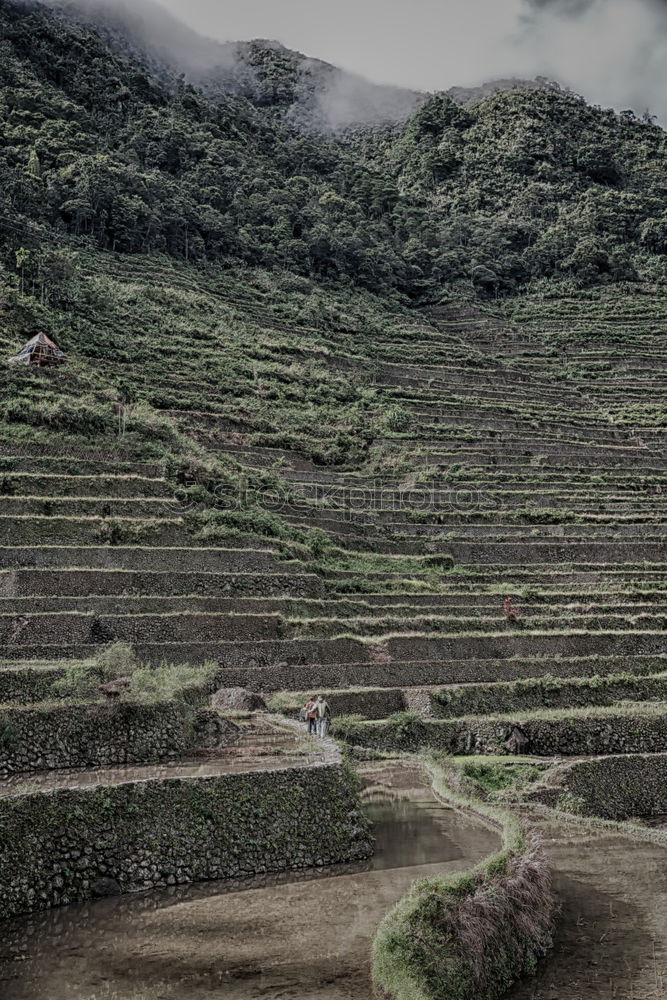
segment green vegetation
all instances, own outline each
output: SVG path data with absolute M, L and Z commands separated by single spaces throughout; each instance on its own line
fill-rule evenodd
M 353 745 L 386 751 L 413 752 L 420 749 L 434 748 L 457 756 L 500 754 L 530 753 L 542 757 L 600 754 L 621 754 L 662 752 L 667 744 L 667 722 L 662 704 L 626 703 L 605 708 L 558 709 L 451 719 L 422 719 L 418 716 L 399 714 L 383 720 L 366 721 L 353 716 L 345 719 L 342 729 L 337 729 L 334 722 L 333 732 Z
M 52 767 L 71 766 L 78 732 L 83 767 L 102 716 L 116 735 L 95 760 L 114 766 L 137 719 L 150 721 L 171 762 L 193 747 L 197 711 L 215 683 L 264 692 L 275 711 L 295 712 L 307 694 L 324 691 L 333 703 L 335 735 L 369 757 L 436 746 L 458 759 L 440 760 L 441 780 L 506 832 L 503 851 L 471 874 L 419 883 L 383 926 L 375 950 L 375 979 L 391 1000 L 491 1000 L 549 947 L 552 901 L 544 859 L 521 825 L 492 807 L 544 792 L 532 753 L 634 757 L 666 746 L 664 701 L 667 549 L 664 542 L 667 285 L 666 134 L 647 120 L 601 110 L 553 87 L 497 93 L 466 109 L 434 96 L 398 127 L 338 134 L 305 133 L 283 113 L 295 102 L 295 66 L 279 48 L 257 44 L 248 49 L 262 87 L 212 85 L 204 91 L 152 71 L 124 46 L 39 6 L 0 0 L 0 354 L 6 359 L 39 330 L 53 336 L 68 354 L 68 364 L 43 371 L 0 364 L 0 638 L 3 648 L 0 743 L 10 766 L 43 768 L 37 733 L 53 724 Z M 95 843 L 99 823 L 130 806 L 140 849 L 184 828 L 193 857 L 210 813 L 206 788 L 183 779 L 176 802 L 153 781 L 135 794 L 156 805 L 144 827 L 132 791 L 101 786 L 84 806 Z M 343 806 L 343 838 L 354 835 L 356 799 L 346 776 Z M 239 874 L 237 862 L 216 868 L 204 857 L 193 878 Z M 69 900 L 88 898 L 95 876 L 76 874 Z M 255 832 L 242 846 L 260 847 L 247 871 L 268 869 Z M 584 795 L 566 788 L 559 804 L 580 811 Z M 27 862 L 21 905 L 30 909 L 33 871 Z M 22 823 L 35 806 L 4 797 Z M 277 755 L 310 756 L 312 745 L 288 745 Z M 51 821 L 64 826 L 63 796 L 54 797 Z M 256 719 L 237 714 L 252 747 Z M 46 854 L 53 848 L 48 817 L 40 829 Z M 364 827 L 362 851 L 330 852 L 335 860 L 368 853 Z M 299 797 L 290 830 L 309 817 Z M 266 782 L 268 808 L 277 809 L 273 774 Z M 226 810 L 229 782 L 221 781 L 218 801 Z
M 19 292 L 29 292 L 45 305 L 71 302 L 72 254 L 59 234 L 118 253 L 160 252 L 202 265 L 219 259 L 290 270 L 296 282 L 307 277 L 418 297 L 440 293 L 443 284 L 459 284 L 484 297 L 546 281 L 572 287 L 642 278 L 664 280 L 667 203 L 661 180 L 667 155 L 661 130 L 647 121 L 588 107 L 583 100 L 554 88 L 498 93 L 465 110 L 443 96 L 431 97 L 401 129 L 339 141 L 301 134 L 283 126 L 277 114 L 290 76 L 274 47 L 255 45 L 251 61 L 265 83 L 261 94 L 209 97 L 182 82 L 160 82 L 121 51 L 112 52 L 92 31 L 46 12 L 3 0 L 0 13 L 3 54 L 1 83 L 5 139 L 1 161 L 4 233 L 11 236 L 11 265 Z M 39 251 L 30 238 L 43 226 Z
M 435 715 L 451 717 L 488 712 L 494 713 L 558 707 L 565 708 L 595 706 L 611 706 L 620 700 L 639 701 L 663 701 L 667 693 L 667 674 L 640 677 L 635 674 L 601 676 L 562 679 L 546 676 L 512 682 L 487 685 L 467 685 L 463 687 L 451 687 L 433 694 Z
M 101 686 L 126 679 L 129 685 L 132 676 L 138 665 L 133 649 L 128 643 L 117 642 L 102 650 L 93 661 L 75 662 L 68 664 L 65 676 L 54 684 L 55 693 L 81 699 L 99 698 L 102 693 Z
M 463 778 L 468 779 L 481 797 L 486 797 L 495 793 L 517 790 L 537 780 L 541 775 L 542 769 L 539 765 L 533 764 L 516 763 L 504 764 L 490 761 L 476 761 L 470 760 L 462 763 L 461 772 Z
M 128 701 L 134 704 L 149 704 L 168 701 L 183 701 L 204 702 L 208 688 L 219 669 L 217 662 L 209 662 L 192 667 L 187 664 L 169 664 L 153 667 L 140 664 L 132 646 L 124 642 L 116 642 L 101 650 L 94 660 L 67 663 L 64 677 L 54 683 L 54 690 L 58 695 L 81 700 L 98 700 L 110 692 L 118 702 Z
M 535 970 L 536 964 L 549 948 L 556 904 L 551 889 L 551 872 L 541 849 L 516 819 L 457 793 L 450 786 L 447 770 L 438 759 L 431 759 L 437 789 L 449 800 L 477 811 L 500 826 L 503 836 L 503 849 L 472 871 L 446 878 L 420 879 L 381 924 L 373 947 L 373 980 L 384 995 L 394 1000 L 489 1000 L 501 996 L 519 977 Z

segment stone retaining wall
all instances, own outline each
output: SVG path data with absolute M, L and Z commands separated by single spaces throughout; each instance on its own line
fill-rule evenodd
M 667 668 L 667 660 L 661 656 L 639 657 L 621 657 L 562 660 L 553 658 L 514 660 L 466 660 L 411 662 L 340 662 L 331 664 L 315 663 L 301 665 L 278 662 L 274 665 L 232 666 L 228 661 L 220 681 L 225 686 L 238 686 L 260 691 L 297 690 L 321 687 L 333 689 L 348 687 L 408 687 L 502 681 L 536 677 L 548 674 L 561 677 L 585 677 L 631 670 L 635 673 L 657 673 Z
M 184 547 L 162 548 L 128 544 L 100 546 L 36 545 L 32 547 L 0 546 L 0 569 L 48 568 L 63 569 L 79 566 L 86 569 L 125 569 L 141 571 L 147 570 L 180 573 L 195 570 L 202 572 L 225 573 L 281 572 L 286 574 L 303 570 L 303 564 L 296 562 L 278 562 L 270 551 L 243 549 L 226 549 L 210 547 Z
M 406 707 L 404 693 L 399 689 L 386 688 L 350 691 L 329 691 L 318 689 L 311 691 L 290 693 L 290 704 L 282 709 L 289 716 L 298 718 L 299 712 L 311 694 L 323 694 L 330 706 L 334 716 L 359 714 L 368 719 L 382 719 L 396 712 L 404 711 Z
M 42 516 L 29 516 L 11 512 L 0 515 L 0 546 L 39 546 L 47 540 L 66 546 L 90 546 L 128 544 L 163 547 L 172 546 L 188 546 L 192 541 L 183 526 L 168 520 L 158 521 L 152 520 L 124 520 L 122 514 L 115 518 L 89 517 L 63 516 L 46 515 Z M 148 518 L 169 518 L 169 512 L 153 511 Z M 128 517 L 138 516 L 128 511 Z
M 667 700 L 667 673 L 658 676 L 640 677 L 629 675 L 571 679 L 573 680 L 551 678 L 517 681 L 512 683 L 478 684 L 455 687 L 431 694 L 432 713 L 439 718 L 451 718 L 488 713 L 496 714 L 531 709 L 586 706 L 608 706 L 619 700 L 643 701 L 652 700 Z
M 353 778 L 339 762 L 311 767 L 185 779 L 176 778 L 30 794 L 0 799 L 0 919 L 105 895 L 204 880 L 230 878 L 363 860 L 373 852 L 367 823 L 361 811 Z
M 350 663 L 370 659 L 370 647 L 354 639 L 266 641 L 249 642 L 219 641 L 208 642 L 204 635 L 200 641 L 140 643 L 135 646 L 136 657 L 143 664 L 182 663 L 199 664 L 212 660 L 218 661 L 222 667 L 253 669 L 262 666 L 319 663 Z M 67 645 L 63 644 L 36 644 L 6 644 L 4 654 L 10 660 L 88 659 L 95 657 L 100 650 L 100 644 Z M 224 686 L 236 686 L 230 682 L 224 681 Z M 101 638 L 101 644 L 108 642 L 108 638 Z
M 322 591 L 321 581 L 316 575 L 279 572 L 279 568 L 274 573 L 178 572 L 108 569 L 104 570 L 63 568 L 59 569 L 17 569 L 0 571 L 0 596 L 7 597 L 34 596 L 100 596 L 121 594 L 134 595 L 179 596 L 183 594 L 198 594 L 210 596 L 240 594 L 250 596 L 286 595 L 305 597 L 319 597 Z
M 625 820 L 636 817 L 660 816 L 667 814 L 667 754 L 651 755 L 613 756 L 585 761 L 579 761 L 558 767 L 548 775 L 544 785 L 533 789 L 525 795 L 527 799 L 590 816 L 597 816 L 612 820 Z
M 142 705 L 122 702 L 110 705 L 102 703 L 78 704 L 65 703 L 30 706 L 5 706 L 0 709 L 0 778 L 11 774 L 69 768 L 98 768 L 129 764 L 174 760 L 203 746 L 223 745 L 227 738 L 224 732 L 232 727 L 211 711 L 199 709 L 192 705 L 169 702 Z
M 502 659 L 516 657 L 528 657 L 532 655 L 574 657 L 615 655 L 659 654 L 664 652 L 664 632 L 618 631 L 597 632 L 593 631 L 575 632 L 515 633 L 482 636 L 424 637 L 394 637 L 386 641 L 387 652 L 391 658 L 403 661 L 449 659 L 457 658 Z
M 559 544 L 540 540 L 527 542 L 519 541 L 515 543 L 447 543 L 446 548 L 457 564 L 473 564 L 477 565 L 494 564 L 509 565 L 586 563 L 591 562 L 617 564 L 642 560 L 653 563 L 663 563 L 667 555 L 667 545 L 663 543 L 652 543 L 616 541 L 612 543 L 598 542 L 581 543 L 573 541 Z
M 491 719 L 424 720 L 417 717 L 397 717 L 381 723 L 376 722 L 348 724 L 338 730 L 350 743 L 381 750 L 412 750 L 429 747 L 455 755 L 478 754 L 510 754 L 518 749 L 507 744 L 517 727 L 526 739 L 517 752 L 541 756 L 605 754 L 667 753 L 667 716 L 656 713 L 627 712 L 621 715 L 599 710 L 588 714 L 583 713 L 541 718 Z
M 53 690 L 54 684 L 65 676 L 66 672 L 65 667 L 37 666 L 0 669 L 0 705 L 9 702 L 24 704 L 40 702 L 57 697 Z
M 0 516 L 17 516 L 26 515 L 32 518 L 43 516 L 54 517 L 88 517 L 109 518 L 128 517 L 146 519 L 161 517 L 176 517 L 174 503 L 166 499 L 104 498 L 52 498 L 14 497 L 0 496 Z
M 76 612 L 11 615 L 0 613 L 0 645 L 72 645 L 101 644 L 119 641 L 140 645 L 144 643 L 159 643 L 168 635 L 170 642 L 186 642 L 203 637 L 208 641 L 272 640 L 281 638 L 285 630 L 281 618 L 275 615 L 213 614 L 180 611 L 175 613 L 157 614 L 133 614 L 131 607 L 126 614 L 87 614 Z

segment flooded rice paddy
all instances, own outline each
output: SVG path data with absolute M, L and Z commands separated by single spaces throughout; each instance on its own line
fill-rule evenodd
M 426 775 L 417 766 L 392 764 L 362 768 L 365 801 L 377 841 L 374 859 L 362 865 L 233 882 L 211 883 L 98 901 L 12 922 L 0 930 L 0 996 L 5 1000 L 205 1000 L 216 997 L 226 1000 L 310 1000 L 369 1000 L 369 949 L 377 925 L 415 878 L 467 868 L 498 847 L 498 833 L 440 804 L 432 795 Z
M 369 950 L 377 924 L 416 878 L 465 869 L 498 848 L 498 833 L 436 801 L 424 772 L 413 764 L 386 763 L 362 767 L 363 795 L 378 844 L 373 860 L 360 865 L 174 888 L 73 906 L 0 925 L 0 997 L 4 1000 L 298 1000 L 371 1000 Z M 563 907 L 553 953 L 540 967 L 537 975 L 513 988 L 507 1000 L 663 1000 L 667 995 L 667 853 L 662 845 L 635 841 L 624 835 L 541 820 L 541 832 L 554 865 L 556 887 Z

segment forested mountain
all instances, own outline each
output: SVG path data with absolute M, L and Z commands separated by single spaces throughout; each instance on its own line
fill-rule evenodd
M 457 287 L 481 297 L 510 295 L 542 282 L 579 287 L 616 281 L 663 281 L 667 275 L 667 150 L 664 131 L 647 120 L 587 106 L 581 98 L 551 87 L 499 91 L 466 108 L 444 95 L 431 95 L 406 122 L 390 127 L 324 135 L 300 128 L 298 111 L 303 75 L 302 59 L 274 44 L 247 43 L 242 60 L 228 62 L 215 87 L 201 88 L 153 70 L 132 45 L 111 44 L 108 25 L 97 34 L 87 17 L 17 0 L 0 0 L 0 235 L 6 278 L 55 294 L 69 243 L 125 254 L 160 252 L 204 266 L 212 262 L 283 269 L 321 282 L 354 284 L 384 295 L 397 293 L 415 302 L 432 300 Z
M 269 109 L 306 131 L 329 133 L 360 126 L 366 129 L 405 121 L 426 100 L 426 95 L 395 86 L 379 85 L 322 61 L 288 49 L 279 42 L 268 40 L 221 42 L 202 36 L 174 17 L 154 0 L 45 0 L 48 6 L 91 27 L 107 41 L 114 50 L 138 60 L 155 76 L 167 81 L 180 77 L 214 97 L 233 94 L 247 98 L 257 105 Z

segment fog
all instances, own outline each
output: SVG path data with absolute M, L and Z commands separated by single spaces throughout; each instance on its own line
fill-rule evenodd
M 664 86 L 667 62 L 667 3 L 663 0 L 160 0 L 164 7 L 207 36 L 222 40 L 272 37 L 291 47 L 377 81 L 425 90 L 443 90 L 455 85 L 472 85 L 495 77 L 547 75 L 579 92 L 595 103 L 641 111 L 648 108 L 667 120 L 667 90 Z

